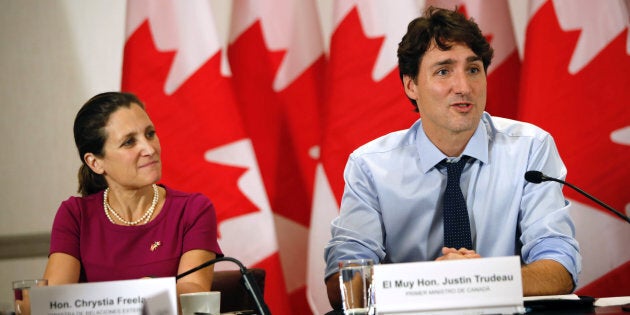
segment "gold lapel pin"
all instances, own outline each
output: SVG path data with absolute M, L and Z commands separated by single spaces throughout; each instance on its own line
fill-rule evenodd
M 161 241 L 156 241 L 151 244 L 150 249 L 152 252 L 156 250 L 161 244 Z

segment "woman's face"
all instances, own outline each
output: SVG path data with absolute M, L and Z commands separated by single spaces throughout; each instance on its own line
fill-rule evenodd
M 119 187 L 127 189 L 135 189 L 155 183 L 161 178 L 161 162 L 160 158 L 161 148 L 154 126 L 146 112 L 138 104 L 133 104 L 128 108 L 122 107 L 111 114 L 105 127 L 106 139 L 103 150 L 104 154 L 102 158 L 93 156 L 89 158 L 90 153 L 86 154 L 86 161 L 95 172 L 104 175 L 109 187 Z

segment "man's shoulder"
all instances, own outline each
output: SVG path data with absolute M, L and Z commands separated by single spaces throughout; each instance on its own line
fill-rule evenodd
M 390 152 L 413 144 L 415 141 L 417 129 L 415 123 L 411 128 L 402 130 L 394 131 L 379 137 L 368 142 L 357 148 L 352 154 L 354 157 L 370 154 Z
M 490 134 L 496 137 L 523 137 L 541 139 L 549 136 L 550 134 L 540 127 L 528 122 L 493 116 L 486 114 L 482 119 L 482 120 Z

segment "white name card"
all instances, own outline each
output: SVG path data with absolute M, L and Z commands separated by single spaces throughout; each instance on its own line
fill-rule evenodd
M 32 288 L 30 294 L 32 314 L 65 315 L 127 314 L 134 314 L 141 315 L 145 300 L 149 300 L 154 296 L 161 296 L 162 305 L 150 308 L 150 314 L 173 315 L 177 314 L 177 307 L 175 278 L 153 278 L 130 280 L 84 283 Z
M 510 314 L 524 312 L 520 260 L 519 256 L 439 261 L 374 265 L 373 280 L 376 314 Z

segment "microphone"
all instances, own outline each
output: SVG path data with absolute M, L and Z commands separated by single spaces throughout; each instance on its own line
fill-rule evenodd
M 537 184 L 546 181 L 554 181 L 568 186 L 584 196 L 595 202 L 601 206 L 615 214 L 630 224 L 630 218 L 629 218 L 620 212 L 579 188 L 573 185 L 572 184 L 556 178 L 546 176 L 542 172 L 538 171 L 527 171 L 524 176 L 526 181 Z
M 242 275 L 242 282 L 250 296 L 253 300 L 256 305 L 257 310 L 259 315 L 270 315 L 271 313 L 263 298 L 259 288 L 256 282 L 252 273 L 238 260 L 234 258 L 228 257 L 220 257 L 205 262 L 200 265 L 182 273 L 176 276 L 176 281 L 192 273 L 221 261 L 229 261 L 233 262 L 239 266 L 239 269 Z

